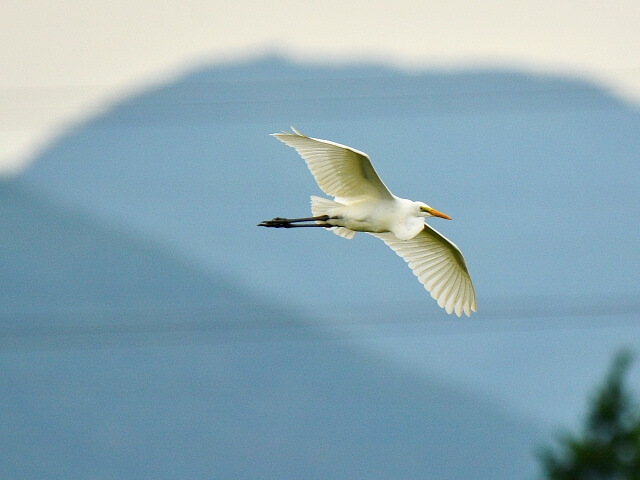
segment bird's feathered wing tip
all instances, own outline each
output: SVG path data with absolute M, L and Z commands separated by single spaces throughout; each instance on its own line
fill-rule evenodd
M 296 150 L 305 161 L 319 186 L 327 195 L 343 198 L 357 198 L 368 197 L 382 199 L 394 199 L 393 195 L 379 177 L 366 154 L 353 148 L 330 141 L 309 137 L 303 134 L 295 127 L 291 127 L 294 133 L 284 132 L 271 134 L 276 138 Z
M 296 128 L 292 126 L 290 127 L 293 133 L 283 130 L 281 132 L 277 132 L 269 135 L 277 137 L 282 136 L 291 135 L 295 135 L 308 138 L 311 138 L 301 132 Z
M 454 313 L 459 317 L 463 313 L 468 316 L 477 310 L 477 300 L 474 287 L 463 257 L 457 246 L 426 224 L 424 230 L 411 240 L 399 240 L 392 233 L 372 234 L 382 240 L 408 263 L 414 274 L 437 302 L 439 306 L 445 309 L 449 314 Z

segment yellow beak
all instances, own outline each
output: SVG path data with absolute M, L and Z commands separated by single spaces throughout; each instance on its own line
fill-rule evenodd
M 442 218 L 449 220 L 453 219 L 448 215 L 433 208 L 429 207 L 426 210 L 430 215 Z

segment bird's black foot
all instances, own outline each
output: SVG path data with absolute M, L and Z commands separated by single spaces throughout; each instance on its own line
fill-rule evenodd
M 258 224 L 258 226 L 277 228 L 291 228 L 314 227 L 330 228 L 334 225 L 323 223 L 314 223 L 317 222 L 325 222 L 331 218 L 327 214 L 322 216 L 292 219 L 276 217 L 271 220 L 264 221 Z M 315 222 L 313 223 L 302 223 L 304 222 Z

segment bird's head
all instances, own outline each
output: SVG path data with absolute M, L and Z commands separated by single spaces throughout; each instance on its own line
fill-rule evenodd
M 453 219 L 450 216 L 435 209 L 421 202 L 418 202 L 420 214 L 418 215 L 426 217 L 435 216 L 449 220 Z

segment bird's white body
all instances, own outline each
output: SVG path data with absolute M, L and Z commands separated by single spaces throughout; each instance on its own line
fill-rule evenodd
M 345 238 L 352 239 L 357 232 L 366 232 L 381 239 L 408 263 L 422 284 L 448 313 L 455 312 L 459 317 L 463 312 L 468 316 L 478 308 L 474 289 L 464 258 L 456 245 L 424 222 L 426 217 L 437 216 L 450 220 L 450 217 L 422 203 L 401 198 L 393 195 L 379 177 L 366 154 L 355 149 L 334 142 L 308 137 L 292 127 L 293 133 L 285 132 L 273 135 L 286 144 L 296 149 L 306 162 L 321 189 L 327 194 L 333 196 L 335 200 L 314 196 L 310 197 L 314 216 L 310 219 L 288 219 L 276 218 L 259 225 L 271 227 L 292 227 L 296 221 L 314 220 L 317 224 L 300 226 L 322 226 Z
M 399 239 L 408 240 L 420 233 L 424 227 L 424 214 L 419 217 L 421 203 L 393 196 L 393 199 L 377 199 L 365 196 L 353 198 L 336 198 L 334 209 L 329 209 L 324 213 L 333 218 L 324 221 L 331 225 L 340 226 L 356 232 L 378 233 L 391 232 Z

